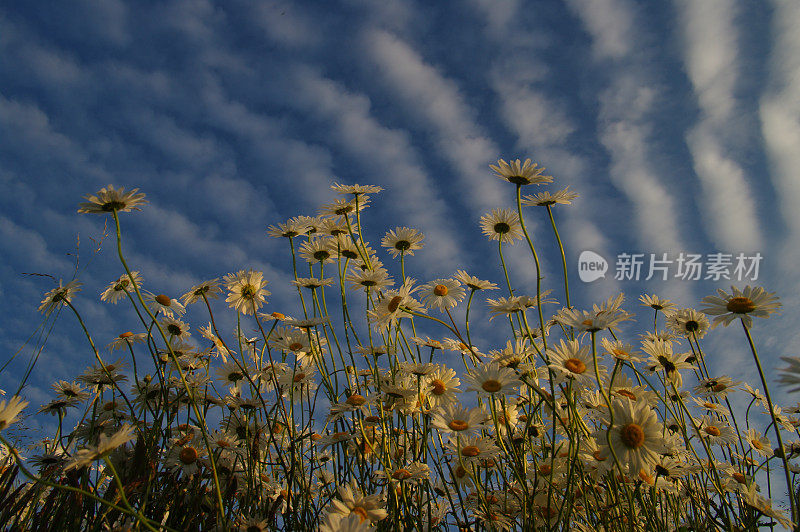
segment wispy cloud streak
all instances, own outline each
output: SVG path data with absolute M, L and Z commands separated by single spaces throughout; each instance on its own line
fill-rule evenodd
M 761 243 L 761 230 L 747 176 L 736 156 L 741 151 L 736 145 L 736 137 L 746 136 L 741 118 L 744 112 L 736 94 L 737 84 L 741 72 L 738 57 L 741 53 L 738 30 L 735 23 L 736 4 L 729 0 L 717 0 L 702 2 L 677 0 L 682 25 L 683 47 L 687 73 L 692 84 L 700 111 L 699 121 L 686 135 L 687 145 L 693 159 L 694 168 L 702 188 L 702 202 L 707 208 L 701 209 L 713 240 L 719 249 L 732 252 L 757 250 Z

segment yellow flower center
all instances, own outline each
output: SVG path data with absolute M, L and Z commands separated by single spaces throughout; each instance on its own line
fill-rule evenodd
M 363 405 L 366 401 L 366 399 L 364 396 L 357 394 L 353 394 L 347 398 L 346 403 L 351 405 L 354 406 L 359 406 Z
M 449 291 L 447 286 L 441 284 L 437 284 L 434 288 L 434 294 L 441 297 L 441 296 L 445 296 L 447 295 Z
M 399 306 L 403 299 L 401 296 L 394 296 L 390 301 L 387 308 L 389 312 L 393 313 L 397 310 Z
M 498 222 L 500 223 L 496 223 L 493 227 L 495 233 L 502 234 L 508 233 L 511 229 L 509 224 L 502 222 Z
M 433 394 L 438 395 L 443 395 L 446 391 L 446 385 L 442 380 L 438 379 L 434 379 L 431 383 L 432 389 Z
M 704 431 L 708 434 L 716 437 L 721 435 L 721 432 L 719 428 L 715 426 L 709 426 L 704 429 Z
M 762 444 L 759 440 L 755 439 L 754 439 L 750 441 L 751 446 L 758 450 L 762 450 L 763 449 L 763 445 Z
M 593 458 L 597 461 L 604 461 L 608 458 L 607 457 L 602 455 L 600 451 L 601 450 L 595 450 L 592 454 Z
M 469 425 L 466 421 L 455 419 L 448 423 L 448 427 L 452 430 L 457 431 L 463 431 L 468 429 Z
M 634 401 L 636 401 L 637 398 L 635 394 L 629 390 L 623 389 L 619 389 L 621 390 L 616 390 L 617 395 L 624 396 Z
M 474 457 L 481 453 L 481 451 L 478 447 L 473 445 L 469 445 L 462 448 L 461 453 L 463 456 L 470 457 Z
M 289 349 L 292 351 L 297 351 L 303 348 L 303 344 L 299 342 L 294 342 L 289 345 Z
M 742 314 L 748 313 L 754 311 L 756 307 L 753 301 L 746 297 L 738 296 L 740 297 L 733 297 L 727 302 L 726 309 L 731 312 L 735 313 Z
M 161 305 L 169 307 L 171 304 L 171 299 L 167 296 L 163 294 L 155 296 L 154 300 Z
M 397 470 L 392 473 L 392 477 L 397 480 L 405 480 L 411 477 L 412 476 L 411 472 L 406 469 L 402 468 Z
M 182 463 L 187 464 L 192 464 L 197 460 L 198 456 L 198 452 L 192 447 L 184 447 L 180 452 L 179 457 Z
M 741 484 L 746 484 L 746 478 L 742 473 L 736 472 L 732 474 L 732 478 Z
M 484 391 L 491 393 L 497 392 L 502 389 L 502 384 L 498 381 L 494 379 L 489 379 L 484 381 L 481 386 Z
M 123 339 L 126 338 L 133 336 L 133 333 L 129 331 L 127 332 L 125 332 L 119 335 L 119 338 Z
M 358 506 L 355 507 L 351 509 L 351 514 L 356 513 L 354 514 L 358 515 L 361 523 L 368 519 L 368 515 L 366 510 L 362 507 Z
M 577 374 L 581 374 L 585 372 L 587 368 L 584 362 L 578 359 L 574 358 L 569 358 L 564 362 L 564 366 L 569 372 Z
M 635 449 L 640 447 L 644 444 L 645 438 L 644 432 L 641 426 L 634 423 L 630 423 L 621 428 L 620 435 L 622 442 L 625 446 L 631 449 Z
M 294 376 L 293 381 L 296 383 L 302 381 L 306 376 L 306 374 L 301 372 L 302 373 L 298 373 Z

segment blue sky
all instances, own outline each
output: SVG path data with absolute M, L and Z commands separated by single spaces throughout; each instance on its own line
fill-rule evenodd
M 798 295 L 800 247 L 800 39 L 800 5 L 794 2 L 574 0 L 525 2 L 477 0 L 458 2 L 363 1 L 319 2 L 135 2 L 82 0 L 68 3 L 18 3 L 0 8 L 0 315 L 0 344 L 5 358 L 16 352 L 41 321 L 35 307 L 53 282 L 32 272 L 70 279 L 75 269 L 76 240 L 80 239 L 80 280 L 86 284 L 76 302 L 102 345 L 135 325 L 134 316 L 99 302 L 99 291 L 120 274 L 111 237 L 93 257 L 90 240 L 103 232 L 103 217 L 75 214 L 82 197 L 110 183 L 145 191 L 150 203 L 142 212 L 123 216 L 126 254 L 151 291 L 177 296 L 197 282 L 244 268 L 263 269 L 273 294 L 268 309 L 296 314 L 286 242 L 265 237 L 267 226 L 316 209 L 336 196 L 328 187 L 333 182 L 377 184 L 385 188 L 365 213 L 368 239 L 376 249 L 384 232 L 397 226 L 414 226 L 426 234 L 426 247 L 409 261 L 409 274 L 423 281 L 452 275 L 457 267 L 499 283 L 503 281 L 493 245 L 481 236 L 477 221 L 492 208 L 513 206 L 513 186 L 492 177 L 488 165 L 499 159 L 532 158 L 556 178 L 554 189 L 568 185 L 582 196 L 571 206 L 555 208 L 573 274 L 581 251 L 590 249 L 613 261 L 618 253 L 762 253 L 758 284 L 782 296 L 782 315 L 758 321 L 754 334 L 771 375 L 800 340 Z M 92 359 L 72 317 L 64 313 L 54 327 L 27 394 L 35 404 L 49 400 L 48 383 L 75 376 Z M 573 277 L 573 303 L 584 306 L 624 290 L 634 312 L 641 293 L 656 293 L 689 308 L 730 281 L 617 282 L 610 276 L 587 285 Z M 714 368 L 758 384 L 740 328 L 715 329 L 708 338 Z M 544 213 L 532 210 L 528 222 L 542 251 L 546 285 L 560 295 L 560 260 Z M 531 292 L 535 276 L 526 250 L 520 244 L 508 251 L 512 277 L 522 292 Z M 25 365 L 15 361 L 0 377 L 0 388 L 12 390 Z M 486 350 L 503 344 L 486 326 L 476 331 Z M 649 323 L 645 316 L 627 329 L 638 335 Z M 192 324 L 208 321 L 197 311 Z

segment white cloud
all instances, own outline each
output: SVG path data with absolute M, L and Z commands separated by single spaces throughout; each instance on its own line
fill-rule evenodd
M 592 51 L 597 59 L 622 59 L 630 55 L 635 46 L 635 37 L 634 33 L 635 19 L 634 5 L 625 0 L 568 0 L 568 5 L 579 14 L 581 21 L 585 24 L 595 43 Z
M 700 107 L 700 121 L 687 133 L 686 140 L 693 159 L 694 168 L 702 187 L 702 204 L 708 207 L 700 210 L 718 248 L 732 252 L 756 250 L 761 243 L 760 225 L 745 172 L 736 160 L 737 145 L 725 140 L 734 137 L 747 137 L 745 122 L 740 119 L 744 111 L 735 94 L 738 78 L 741 74 L 737 57 L 740 53 L 738 29 L 735 24 L 736 4 L 729 0 L 715 0 L 704 2 L 679 0 L 678 4 L 683 36 L 683 47 L 687 71 Z
M 383 31 L 372 31 L 365 36 L 366 50 L 382 75 L 381 84 L 393 95 L 399 98 L 407 115 L 412 117 L 416 123 L 432 133 L 437 144 L 437 152 L 452 165 L 460 181 L 459 188 L 467 193 L 462 196 L 474 208 L 485 210 L 501 205 L 504 200 L 501 188 L 491 175 L 487 165 L 497 160 L 499 149 L 475 122 L 473 110 L 465 103 L 464 98 L 455 82 L 447 78 L 433 66 L 426 63 L 422 57 L 407 43 L 395 36 Z
M 454 228 L 448 217 L 448 204 L 437 192 L 410 143 L 407 132 L 382 126 L 371 114 L 369 99 L 362 94 L 349 92 L 337 82 L 323 77 L 311 68 L 302 68 L 295 71 L 292 76 L 297 88 L 294 99 L 297 105 L 330 128 L 330 142 L 358 161 L 363 170 L 368 170 L 368 180 L 386 186 L 385 198 L 392 202 L 393 216 L 403 216 L 395 224 L 410 224 L 423 230 L 429 242 L 435 242 L 436 246 L 427 246 L 424 267 L 428 273 L 452 270 L 458 263 L 459 244 Z

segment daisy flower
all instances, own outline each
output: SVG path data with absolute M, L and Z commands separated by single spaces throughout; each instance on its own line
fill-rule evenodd
M 800 357 L 788 357 L 782 356 L 781 359 L 788 364 L 788 366 L 780 369 L 780 373 L 778 381 L 782 386 L 793 387 L 788 390 L 789 393 L 800 391 Z
M 320 523 L 319 528 L 319 532 L 368 532 L 373 529 L 370 525 L 370 521 L 363 519 L 359 513 L 355 512 L 345 516 L 340 514 L 332 513 L 327 514 L 324 522 Z
M 465 375 L 465 381 L 468 391 L 475 390 L 479 395 L 489 396 L 512 393 L 514 389 L 522 384 L 514 370 L 506 367 L 501 367 L 496 364 L 489 364 L 473 369 Z
M 741 381 L 735 381 L 729 376 L 724 375 L 719 377 L 703 379 L 693 390 L 695 394 L 701 397 L 708 398 L 714 397 L 720 400 L 724 400 L 729 392 L 736 387 L 741 384 Z
M 497 299 L 486 299 L 490 311 L 493 315 L 490 320 L 499 315 L 510 315 L 516 312 L 520 312 L 537 306 L 537 298 L 534 296 L 526 296 L 517 296 L 501 297 Z M 551 290 L 546 290 L 540 293 L 541 304 L 546 304 L 557 303 L 557 301 L 545 298 L 551 293 Z M 549 324 L 546 324 L 546 328 L 549 328 Z
M 115 281 L 109 284 L 105 290 L 101 293 L 100 297 L 101 301 L 116 304 L 118 301 L 126 296 L 126 291 L 130 288 L 132 288 L 134 283 L 141 287 L 143 279 L 138 271 L 133 271 L 129 277 L 127 273 L 121 276 Z
M 381 470 L 376 471 L 375 474 L 377 477 L 384 478 L 391 484 L 395 486 L 405 484 L 418 484 L 423 481 L 430 479 L 430 467 L 426 464 L 419 462 L 413 462 L 407 465 L 395 468 L 387 471 Z
M 459 404 L 447 404 L 435 410 L 431 422 L 431 426 L 439 430 L 446 437 L 451 434 L 462 434 L 466 435 L 478 431 L 483 427 L 486 415 L 484 411 L 478 407 L 469 409 Z
M 160 313 L 164 316 L 168 317 L 172 317 L 176 314 L 182 317 L 185 313 L 185 307 L 177 300 L 163 294 L 157 295 L 144 290 L 144 300 L 149 310 L 154 314 Z
M 229 273 L 224 278 L 225 286 L 228 291 L 226 302 L 229 306 L 246 315 L 255 313 L 266 301 L 265 297 L 271 294 L 265 287 L 269 281 L 263 280 L 263 272 L 251 270 L 241 270 L 235 274 Z
M 364 185 L 356 184 L 348 185 L 335 183 L 331 185 L 331 189 L 341 194 L 352 194 L 356 195 L 365 194 L 374 194 L 383 191 L 382 187 L 374 185 Z
M 372 290 L 379 291 L 394 285 L 394 281 L 390 278 L 386 269 L 380 268 L 363 270 L 357 267 L 351 268 L 349 273 L 346 278 L 347 282 L 351 283 L 351 287 L 355 289 Z
M 580 310 L 573 308 L 564 308 L 557 313 L 554 319 L 559 323 L 567 327 L 571 327 L 580 332 L 597 332 L 604 329 L 610 328 L 614 328 L 622 322 L 630 319 L 630 315 L 625 311 L 615 308 L 604 308 L 594 305 L 593 311 Z
M 308 241 L 303 243 L 300 248 L 300 256 L 306 260 L 310 264 L 320 263 L 325 264 L 334 262 L 331 246 L 333 239 L 330 237 L 311 237 Z
M 514 160 L 507 162 L 501 158 L 496 165 L 489 165 L 496 177 L 520 186 L 525 185 L 551 183 L 554 179 L 550 176 L 542 175 L 545 169 L 527 159 L 523 162 L 519 159 Z
M 562 379 L 566 379 L 573 380 L 579 384 L 585 386 L 591 386 L 593 382 L 596 382 L 596 377 L 593 370 L 594 361 L 589 346 L 580 346 L 578 340 L 567 340 L 566 342 L 562 339 L 559 344 L 555 344 L 552 348 L 548 348 L 548 352 L 551 362 L 548 367 L 560 375 Z M 601 379 L 603 378 L 606 372 L 604 367 L 600 366 L 599 368 Z
M 752 287 L 748 285 L 742 291 L 733 286 L 731 295 L 720 289 L 717 292 L 719 296 L 705 296 L 702 301 L 708 306 L 701 311 L 715 317 L 711 326 L 715 327 L 721 323 L 726 326 L 736 319 L 741 318 L 747 328 L 752 328 L 752 316 L 766 318 L 779 309 L 781 305 L 774 293 L 767 292 L 761 287 Z
M 465 270 L 458 270 L 453 277 L 473 291 L 476 291 L 484 289 L 489 289 L 491 290 L 498 289 L 498 285 L 478 278 L 470 275 Z
M 110 436 L 103 433 L 100 434 L 96 445 L 78 450 L 73 459 L 66 469 L 78 468 L 88 466 L 94 461 L 99 460 L 111 453 L 115 449 L 131 440 L 134 435 L 134 429 L 131 425 L 124 424 L 117 432 Z
M 111 351 L 127 348 L 135 343 L 144 343 L 148 333 L 133 333 L 128 331 L 122 333 L 106 346 Z
M 520 416 L 518 406 L 509 402 L 496 397 L 491 400 L 487 414 L 485 423 L 490 424 L 489 428 L 495 433 L 505 437 L 509 429 L 513 432 L 520 421 Z
M 51 416 L 62 415 L 67 411 L 67 408 L 71 408 L 78 406 L 78 402 L 73 399 L 68 399 L 58 398 L 60 399 L 55 399 L 43 405 L 39 409 L 38 414 L 50 414 Z
M 56 393 L 60 397 L 82 401 L 90 397 L 90 394 L 86 391 L 77 383 L 60 380 L 51 386 Z
M 419 377 L 424 377 L 434 372 L 440 365 L 427 362 L 409 362 L 405 361 L 399 363 L 399 369 L 402 373 Z
M 644 294 L 640 296 L 639 301 L 641 302 L 642 306 L 646 306 L 658 311 L 669 311 L 675 308 L 675 304 L 670 300 L 661 298 L 656 295 L 648 295 Z
M 285 397 L 291 396 L 296 400 L 301 400 L 302 394 L 311 392 L 316 389 L 315 374 L 315 368 L 310 364 L 299 364 L 294 371 L 287 371 L 278 377 L 278 384 L 283 388 Z
M 295 218 L 298 224 L 305 226 L 307 230 L 302 234 L 305 236 L 309 236 L 314 234 L 320 232 L 321 228 L 325 225 L 325 218 L 321 216 L 314 217 L 302 215 Z
M 277 238 L 292 238 L 297 236 L 304 235 L 309 231 L 310 227 L 305 221 L 296 217 L 291 219 L 284 223 L 280 223 L 276 226 L 269 226 L 267 231 L 268 235 Z
M 493 350 L 488 353 L 492 361 L 502 367 L 507 367 L 515 369 L 522 363 L 534 355 L 537 351 L 530 343 L 528 337 L 521 337 L 514 340 L 508 340 L 504 349 L 500 350 Z
M 501 453 L 500 448 L 494 444 L 492 439 L 483 437 L 479 435 L 472 435 L 474 436 L 460 437 L 455 441 L 450 441 L 446 446 L 446 450 L 451 454 L 457 457 L 456 464 L 460 461 L 466 465 L 478 461 L 497 458 Z
M 77 380 L 86 384 L 99 387 L 111 385 L 115 383 L 127 380 L 126 376 L 119 373 L 120 369 L 126 366 L 118 359 L 115 363 L 104 364 L 104 367 L 100 365 L 93 365 L 86 369 L 83 374 L 77 377 Z
M 666 326 L 677 334 L 687 337 L 695 336 L 701 339 L 706 333 L 710 327 L 710 323 L 708 319 L 703 313 L 691 308 L 687 308 L 668 313 L 666 321 Z
M 333 498 L 327 511 L 332 514 L 338 514 L 345 517 L 355 514 L 360 518 L 361 522 L 367 521 L 372 522 L 380 521 L 387 516 L 387 512 L 384 508 L 385 504 L 383 498 L 380 494 L 365 495 L 354 481 L 349 485 L 343 485 L 337 487 L 338 498 Z
M 438 349 L 444 349 L 444 344 L 440 341 L 426 336 L 424 337 L 412 337 L 411 340 L 416 344 L 424 347 L 428 347 L 433 350 Z
M 193 287 L 187 292 L 181 296 L 184 306 L 195 303 L 204 297 L 215 300 L 222 291 L 218 278 L 205 281 Z
M 333 278 L 328 278 L 320 279 L 311 277 L 313 278 L 298 278 L 295 280 L 290 281 L 290 283 L 298 287 L 312 289 L 321 288 L 319 287 L 331 286 L 333 282 Z
M 492 240 L 500 240 L 505 243 L 512 244 L 517 240 L 522 238 L 523 235 L 517 212 L 510 209 L 501 209 L 497 208 L 488 213 L 483 215 L 480 221 L 480 225 L 484 234 Z
M 170 317 L 164 317 L 159 320 L 161 327 L 169 334 L 171 338 L 176 338 L 181 341 L 186 341 L 191 335 L 189 325 L 176 318 Z
M 25 401 L 18 396 L 14 396 L 9 401 L 0 401 L 0 430 L 3 430 L 12 424 L 20 413 L 29 403 Z
M 714 419 L 704 414 L 698 423 L 699 429 L 696 433 L 710 444 L 722 446 L 725 445 L 734 445 L 738 439 L 736 431 L 725 421 Z
M 414 228 L 402 227 L 397 227 L 393 230 L 388 231 L 381 241 L 381 245 L 388 249 L 389 253 L 395 258 L 402 254 L 413 255 L 415 250 L 420 250 L 423 246 L 424 235 Z
M 140 206 L 147 202 L 144 193 L 138 193 L 139 188 L 126 192 L 123 186 L 116 190 L 114 186 L 109 184 L 108 186 L 101 189 L 97 193 L 97 195 L 88 195 L 83 197 L 88 201 L 79 204 L 78 213 L 88 213 L 103 214 L 115 212 L 129 212 L 134 209 L 141 210 Z
M 419 288 L 420 295 L 428 308 L 437 307 L 443 312 L 457 305 L 464 297 L 466 293 L 464 289 L 456 279 L 437 279 L 427 284 L 421 285 Z
M 173 471 L 182 473 L 182 476 L 191 477 L 198 472 L 203 458 L 206 454 L 205 450 L 194 447 L 190 441 L 179 441 L 169 450 L 164 460 L 164 465 L 169 469 Z
M 770 457 L 773 455 L 773 451 L 771 447 L 770 441 L 765 435 L 760 433 L 755 428 L 749 429 L 742 435 L 745 441 L 749 444 L 750 448 L 754 450 L 759 454 L 765 457 Z
M 385 292 L 374 308 L 368 311 L 368 316 L 370 321 L 375 329 L 387 329 L 396 324 L 401 317 L 405 309 L 416 312 L 423 311 L 423 306 L 410 295 L 418 289 L 412 286 L 416 280 L 407 277 L 406 281 L 400 289 L 396 290 L 389 290 Z
M 578 197 L 577 193 L 569 190 L 568 186 L 563 189 L 559 190 L 551 194 L 548 190 L 534 195 L 526 195 L 521 198 L 521 204 L 528 206 L 541 206 L 548 207 L 557 204 L 569 204 Z
M 330 251 L 337 257 L 341 259 L 358 260 L 361 255 L 360 250 L 349 235 L 345 235 L 337 233 L 333 236 L 330 247 Z M 326 234 L 331 234 L 327 231 L 338 231 L 338 229 L 331 229 L 329 224 L 325 228 Z M 367 256 L 373 251 L 367 246 Z
M 691 353 L 674 354 L 671 342 L 666 342 L 659 340 L 642 342 L 642 350 L 650 356 L 647 362 L 649 371 L 654 372 L 658 370 L 663 370 L 669 379 L 678 378 L 680 374 L 678 370 L 694 368 L 693 364 L 687 361 Z
M 321 215 L 325 215 L 346 216 L 362 210 L 366 207 L 370 200 L 368 195 L 362 195 L 357 202 L 355 198 L 351 199 L 337 198 L 333 202 L 323 205 L 319 211 Z
M 609 440 L 606 436 L 606 429 L 599 429 L 595 434 L 602 455 L 610 457 L 612 448 L 622 467 L 626 469 L 631 476 L 637 475 L 640 469 L 648 470 L 658 462 L 659 454 L 664 448 L 664 440 L 662 434 L 662 426 L 658 421 L 656 413 L 644 400 L 636 401 L 618 400 L 612 401 L 613 423 L 609 428 Z
M 348 229 L 346 222 L 340 218 L 326 218 L 320 228 L 320 233 L 331 236 L 336 238 L 340 249 L 346 248 L 355 250 L 352 239 L 349 235 L 350 230 L 354 231 L 354 234 L 357 234 L 356 228 L 352 228 Z
M 730 415 L 730 411 L 725 407 L 718 403 L 712 402 L 707 400 L 692 398 L 693 402 L 700 408 L 709 412 L 713 412 L 718 415 L 726 418 Z
M 461 381 L 456 376 L 455 370 L 442 366 L 428 375 L 423 381 L 423 389 L 430 403 L 432 408 L 458 402 L 457 395 L 461 391 L 458 387 Z
M 639 362 L 643 361 L 640 357 L 636 356 L 638 352 L 634 349 L 633 345 L 618 341 L 611 341 L 602 337 L 601 342 L 603 349 L 615 359 L 627 362 Z
M 75 280 L 71 281 L 65 285 L 62 284 L 61 278 L 58 283 L 58 287 L 46 293 L 38 308 L 38 311 L 48 316 L 58 307 L 62 304 L 69 303 L 74 294 L 81 290 L 82 283 Z
M 250 370 L 247 365 L 244 365 L 232 359 L 215 370 L 220 379 L 227 385 L 238 389 L 239 383 L 246 378 L 246 374 L 249 374 Z

